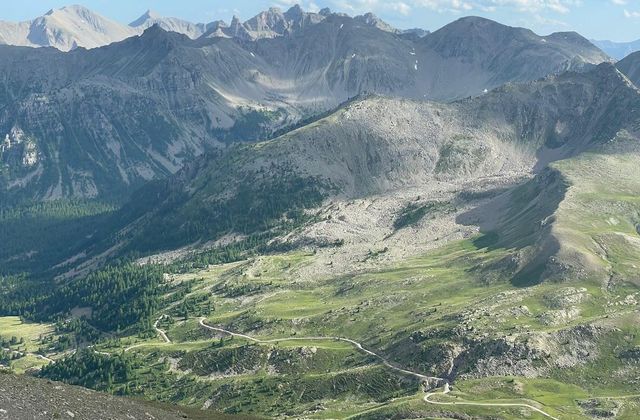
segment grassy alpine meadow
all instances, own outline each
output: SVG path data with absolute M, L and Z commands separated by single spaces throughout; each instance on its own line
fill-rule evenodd
M 47 358 L 42 356 L 50 352 L 50 347 L 55 338 L 55 330 L 54 325 L 45 323 L 24 322 L 20 317 L 14 316 L 9 316 L 5 317 L 0 317 L 0 353 L 2 356 L 0 364 L 8 367 L 12 370 L 18 373 L 23 373 L 34 369 L 38 369 L 46 365 L 50 362 Z
M 553 212 L 546 216 L 551 229 L 525 229 L 507 224 L 497 232 L 481 232 L 475 237 L 450 241 L 427 253 L 347 274 L 310 274 L 319 257 L 314 251 L 299 250 L 259 255 L 190 271 L 159 266 L 139 267 L 131 264 L 110 268 L 79 284 L 87 291 L 77 294 L 78 305 L 110 316 L 112 332 L 92 337 L 94 319 L 63 331 L 80 331 L 93 346 L 75 354 L 61 347 L 53 353 L 55 366 L 33 353 L 11 364 L 18 371 L 42 366 L 44 375 L 101 390 L 231 414 L 240 413 L 292 418 L 345 418 L 360 419 L 465 417 L 516 419 L 589 419 L 595 416 L 630 419 L 637 410 L 640 381 L 640 291 L 634 269 L 640 255 L 636 228 L 640 222 L 640 181 L 633 170 L 634 161 L 625 156 L 589 154 L 552 165 L 566 184 L 566 192 Z M 544 281 L 512 283 L 520 265 L 532 260 L 550 238 L 561 243 L 553 257 L 564 263 Z M 19 333 L 27 352 L 35 352 L 55 333 L 53 325 L 24 323 L 17 317 L 0 318 L 1 337 Z M 136 284 L 144 285 L 144 293 L 134 294 L 136 310 L 127 312 L 126 323 L 98 288 L 134 290 Z M 510 198 L 520 200 L 551 196 L 543 189 L 556 185 L 520 188 Z M 441 378 L 451 385 L 447 394 L 441 382 L 436 389 L 425 389 L 421 375 Z M 82 368 L 94 367 L 95 374 L 82 376 Z
M 23 341 L 22 347 L 27 351 L 34 351 L 38 350 L 42 339 L 55 333 L 53 324 L 26 322 L 19 317 L 15 316 L 8 316 L 6 317 L 0 317 L 0 336 L 4 340 L 10 340 L 13 336 Z
M 397 364 L 421 372 L 423 367 L 413 354 L 393 345 L 416 331 L 454 329 L 464 318 L 475 331 L 497 337 L 535 332 L 546 335 L 582 323 L 606 319 L 601 303 L 606 301 L 599 289 L 590 287 L 583 290 L 569 283 L 563 287 L 570 301 L 574 295 L 589 295 L 579 306 L 582 315 L 561 325 L 546 321 L 547 312 L 554 311 L 558 285 L 544 284 L 514 291 L 509 285 L 499 282 L 487 284 L 472 274 L 476 264 L 502 258 L 506 251 L 478 249 L 469 241 L 462 241 L 429 255 L 409 260 L 390 268 L 336 278 L 295 281 L 296 270 L 314 257 L 309 254 L 297 253 L 266 256 L 172 277 L 175 284 L 190 282 L 191 288 L 183 300 L 206 295 L 208 300 L 198 305 L 213 309 L 205 316 L 196 307 L 193 314 L 172 312 L 179 304 L 165 310 L 157 326 L 167 333 L 170 343 L 158 339 L 122 338 L 116 345 L 97 347 L 101 352 L 125 352 L 145 361 L 144 366 L 154 366 L 156 374 L 145 372 L 141 377 L 169 376 L 165 380 L 144 385 L 143 396 L 174 401 L 176 397 L 167 390 L 160 392 L 156 387 L 177 377 L 202 390 L 200 399 L 192 397 L 178 402 L 194 405 L 212 406 L 226 412 L 287 412 L 293 416 L 302 414 L 314 418 L 338 418 L 379 413 L 382 419 L 388 411 L 436 413 L 443 408 L 424 403 L 419 381 L 384 368 L 376 358 L 358 351 L 352 344 L 332 339 L 340 337 L 353 339 Z M 485 379 L 454 381 L 454 393 L 440 397 L 444 402 L 454 398 L 474 401 L 532 401 L 544 404 L 550 413 L 566 412 L 581 418 L 581 407 L 565 396 L 578 389 L 586 399 L 590 389 L 567 385 L 566 393 L 539 392 L 537 383 L 510 394 L 498 387 L 490 393 L 487 384 L 508 383 L 511 379 Z M 518 418 L 524 412 L 519 408 L 464 407 L 442 406 L 463 413 Z M 272 395 L 266 390 L 276 383 L 301 386 L 305 395 L 298 395 L 292 390 Z M 209 331 L 200 325 L 200 318 L 209 325 L 245 334 L 259 341 Z M 228 392 L 224 401 L 209 401 L 205 396 L 220 392 L 220 386 Z M 474 394 L 473 388 L 487 386 L 486 394 Z M 334 398 L 327 399 L 323 390 L 328 385 Z M 529 308 L 513 316 L 513 308 Z M 580 383 L 581 372 L 575 372 L 576 383 Z M 559 370 L 557 374 L 559 380 L 565 371 Z M 358 410 L 350 408 L 358 400 Z

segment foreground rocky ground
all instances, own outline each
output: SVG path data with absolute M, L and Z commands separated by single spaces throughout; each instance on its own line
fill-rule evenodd
M 56 382 L 38 379 L 27 376 L 17 376 L 7 373 L 0 373 L 0 420 L 67 419 L 108 420 L 132 419 L 141 420 L 207 419 L 229 419 L 234 417 L 209 412 L 205 414 L 198 411 L 181 408 L 157 406 L 152 403 L 118 397 Z

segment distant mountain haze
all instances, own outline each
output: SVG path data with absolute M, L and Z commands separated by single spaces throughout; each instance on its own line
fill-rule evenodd
M 640 40 L 633 41 L 629 42 L 616 42 L 605 40 L 592 40 L 591 42 L 606 53 L 611 57 L 617 60 L 620 60 L 632 53 L 640 50 Z
M 10 45 L 37 47 L 53 47 L 64 51 L 68 51 L 78 47 L 93 48 L 109 44 L 141 33 L 134 28 L 119 23 L 99 15 L 82 6 L 74 5 L 55 10 L 51 10 L 44 15 L 31 21 L 17 23 L 5 22 L 0 22 L 0 42 Z
M 229 24 L 222 21 L 206 23 L 193 23 L 173 17 L 164 17 L 150 9 L 128 26 L 102 16 L 80 5 L 73 5 L 49 11 L 45 15 L 26 22 L 0 22 L 0 44 L 35 47 L 53 47 L 63 51 L 69 51 L 78 47 L 94 48 L 110 44 L 141 33 L 153 25 L 158 25 L 164 30 L 183 34 L 195 39 L 205 34 L 209 37 L 225 37 L 252 40 L 281 36 L 292 33 L 306 26 L 318 23 L 333 13 L 328 9 L 324 9 L 318 13 L 306 13 L 297 4 L 285 12 L 275 7 L 263 12 L 243 23 L 235 16 Z M 386 31 L 396 33 L 405 32 L 392 27 L 371 13 L 355 18 L 361 23 L 373 26 Z M 427 31 L 419 30 L 409 30 L 408 32 L 424 35 Z

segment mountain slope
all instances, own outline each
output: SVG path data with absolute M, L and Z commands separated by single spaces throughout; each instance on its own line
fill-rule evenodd
M 230 40 L 213 40 L 201 48 L 192 45 L 188 38 L 153 27 L 143 35 L 100 49 L 74 51 L 70 53 L 4 47 L 0 54 L 16 63 L 21 61 L 32 70 L 23 72 L 5 62 L 0 125 L 4 134 L 18 126 L 35 146 L 36 161 L 33 165 L 13 164 L 3 156 L 5 188 L 27 196 L 48 199 L 68 197 L 120 196 L 143 181 L 175 172 L 185 159 L 201 154 L 205 147 L 223 144 L 229 132 L 245 113 L 252 111 L 232 139 L 251 139 L 262 134 L 262 124 L 279 126 L 286 118 L 277 114 L 280 102 L 260 104 L 259 99 L 268 97 L 266 91 L 244 78 L 253 66 L 266 66 Z M 222 90 L 226 86 L 233 88 L 239 100 L 227 99 Z M 295 108 L 291 107 L 287 114 L 295 115 Z M 245 103 L 255 108 L 245 110 Z
M 615 64 L 618 70 L 627 76 L 636 86 L 640 85 L 640 52 L 636 52 L 629 55 L 622 60 Z
M 640 93 L 612 64 L 603 64 L 585 73 L 568 72 L 533 82 L 508 85 L 478 97 L 445 104 L 373 96 L 353 102 L 326 117 L 269 141 L 237 145 L 191 163 L 173 178 L 144 187 L 115 218 L 122 229 L 108 232 L 115 241 L 93 251 L 97 258 L 81 262 L 69 284 L 60 276 L 51 295 L 40 289 L 22 294 L 15 279 L 2 295 L 7 303 L 23 300 L 25 312 L 61 316 L 79 306 L 92 307 L 94 318 L 85 322 L 100 327 L 110 318 L 115 335 L 76 357 L 66 357 L 43 373 L 70 382 L 89 360 L 125 355 L 140 363 L 133 377 L 113 377 L 112 389 L 205 408 L 288 417 L 426 418 L 479 415 L 526 418 L 535 406 L 555 417 L 593 418 L 612 407 L 631 419 L 637 411 L 637 381 L 638 367 L 638 285 L 640 178 L 635 168 L 639 154 Z M 174 251 L 85 276 L 100 260 L 160 250 Z M 142 322 L 113 303 L 117 298 L 143 311 Z M 436 400 L 456 402 L 453 406 L 436 407 L 417 387 L 421 386 Z M 453 385 L 452 396 L 430 389 L 445 382 Z M 466 406 L 471 401 L 521 406 Z M 168 267 L 152 264 L 180 260 Z
M 203 35 L 207 29 L 207 25 L 201 23 L 195 24 L 178 18 L 164 17 L 151 10 L 149 10 L 140 17 L 128 25 L 132 28 L 135 28 L 141 32 L 149 28 L 154 25 L 157 25 L 166 31 L 181 33 L 193 39 L 195 39 Z
M 82 6 L 74 5 L 50 11 L 46 14 L 31 21 L 18 23 L 0 22 L 0 43 L 11 45 L 35 47 L 53 47 L 63 51 L 68 51 L 78 47 L 93 48 L 109 44 L 139 34 L 136 30 L 99 15 Z
M 120 199 L 143 182 L 178 171 L 184 161 L 202 153 L 207 148 L 239 140 L 257 140 L 304 117 L 322 113 L 364 92 L 415 98 L 443 100 L 478 94 L 507 81 L 531 80 L 565 69 L 598 62 L 606 58 L 579 36 L 554 35 L 544 40 L 527 31 L 473 18 L 461 20 L 423 38 L 407 39 L 346 16 L 327 13 L 319 23 L 306 24 L 315 18 L 295 8 L 283 14 L 285 21 L 255 19 L 253 29 L 263 31 L 280 21 L 279 29 L 291 35 L 262 38 L 251 42 L 215 37 L 195 40 L 152 26 L 142 35 L 106 47 L 63 54 L 55 51 L 1 47 L 0 138 L 14 131 L 24 133 L 13 153 L 3 155 L 2 188 L 10 201 L 90 196 Z M 473 70 L 477 77 L 467 76 Z
M 210 413 L 205 417 L 196 410 L 172 407 L 109 395 L 57 382 L 25 376 L 18 376 L 5 372 L 0 371 L 4 390 L 0 398 L 0 403 L 3 407 L 2 416 L 8 419 L 60 417 L 91 419 L 106 418 L 117 420 L 136 418 L 150 418 L 162 420 L 195 419 L 205 418 L 234 419 L 249 419 L 244 416 L 233 416 L 215 413 Z
M 146 197 L 143 203 L 137 200 L 124 207 L 117 217 L 129 239 L 117 246 L 145 252 L 176 248 L 197 242 L 215 241 L 227 235 L 243 238 L 273 229 L 272 236 L 284 235 L 279 222 L 289 219 L 294 228 L 308 224 L 304 211 L 323 208 L 334 200 L 367 200 L 371 197 L 390 195 L 389 202 L 397 208 L 399 191 L 413 191 L 422 197 L 421 202 L 433 195 L 451 201 L 457 188 L 470 188 L 485 191 L 513 182 L 550 162 L 574 156 L 603 144 L 616 137 L 617 131 L 636 122 L 640 109 L 640 94 L 611 64 L 604 64 L 587 73 L 568 73 L 528 84 L 510 85 L 483 96 L 446 105 L 380 98 L 373 98 L 353 103 L 326 118 L 270 141 L 235 147 L 200 160 L 169 181 L 156 184 L 140 192 L 136 197 Z M 296 240 L 330 242 L 345 240 L 344 232 L 312 228 Z M 450 217 L 467 205 L 460 203 Z
M 557 33 L 544 37 L 538 36 L 528 29 L 508 27 L 486 19 L 477 17 L 464 17 L 423 38 L 416 47 L 416 66 L 422 76 L 417 85 L 427 98 L 452 99 L 461 97 L 465 91 L 470 95 L 477 94 L 484 89 L 491 89 L 510 81 L 521 81 L 534 80 L 543 76 L 570 70 L 580 69 L 585 64 L 607 62 L 609 57 L 576 33 Z

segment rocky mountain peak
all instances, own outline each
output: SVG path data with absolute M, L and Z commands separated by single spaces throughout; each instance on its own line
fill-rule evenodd
M 157 36 L 159 34 L 165 33 L 165 32 L 161 27 L 159 24 L 154 24 L 149 27 L 143 31 L 142 36 L 147 37 L 153 36 Z
M 471 36 L 469 35 L 481 36 L 486 39 L 488 37 L 498 37 L 505 33 L 509 33 L 511 37 L 515 35 L 521 36 L 524 35 L 536 37 L 536 35 L 531 31 L 527 29 L 515 27 L 511 27 L 486 18 L 475 16 L 467 16 L 459 19 L 445 26 L 434 33 L 455 33 L 461 36 Z
M 386 32 L 395 33 L 399 33 L 400 31 L 387 23 L 374 14 L 370 12 L 363 15 L 354 17 L 354 20 L 361 23 L 371 26 L 375 27 Z
M 594 67 L 596 68 L 587 74 L 592 76 L 594 80 L 598 82 L 604 89 L 611 90 L 617 88 L 631 88 L 637 91 L 637 87 L 633 84 L 634 82 L 611 62 L 604 62 Z
M 306 26 L 316 24 L 324 20 L 325 16 L 315 13 L 310 13 L 304 12 L 300 5 L 296 5 L 284 12 L 280 8 L 274 7 L 260 13 L 243 23 L 238 16 L 234 16 L 229 26 L 218 24 L 211 24 L 207 25 L 207 30 L 204 37 L 227 37 L 250 41 L 265 38 L 273 38 L 288 35 Z
M 136 30 L 95 13 L 83 6 L 77 5 L 72 5 L 50 10 L 44 15 L 29 21 L 16 23 L 10 22 L 0 22 L 0 37 L 6 44 L 13 45 L 34 47 L 51 46 L 63 51 L 68 51 L 78 47 L 93 48 L 106 45 L 139 34 Z
M 169 51 L 181 45 L 190 39 L 184 34 L 165 30 L 161 25 L 156 23 L 144 30 L 139 38 L 147 52 L 151 52 L 152 50 L 161 51 Z
M 162 17 L 160 14 L 150 9 L 144 13 L 144 14 L 134 21 L 129 24 L 129 26 L 134 27 L 138 27 L 144 25 L 146 21 L 161 19 Z
M 260 32 L 271 31 L 282 32 L 287 24 L 286 18 L 281 9 L 273 7 L 267 11 L 263 11 L 245 23 L 244 26 L 249 28 L 250 30 Z M 240 25 L 239 18 L 235 24 Z
M 299 19 L 303 18 L 303 17 L 305 13 L 299 4 L 296 4 L 286 11 L 285 14 L 286 18 L 292 20 Z
M 95 13 L 86 7 L 82 5 L 78 4 L 72 4 L 74 5 L 65 6 L 57 10 L 54 10 L 54 14 L 56 12 L 68 12 L 80 14 L 95 14 Z
M 143 30 L 154 25 L 159 25 L 166 31 L 184 34 L 193 39 L 200 37 L 207 31 L 207 25 L 201 23 L 195 24 L 178 18 L 164 17 L 152 10 L 148 10 L 140 18 L 129 24 L 129 26 L 138 30 Z
M 149 18 L 154 19 L 162 17 L 160 14 L 150 9 L 149 9 L 145 12 L 144 16 L 148 17 Z

